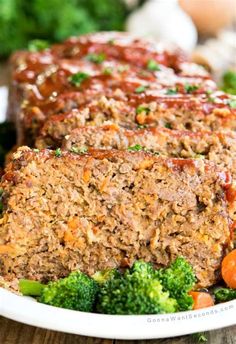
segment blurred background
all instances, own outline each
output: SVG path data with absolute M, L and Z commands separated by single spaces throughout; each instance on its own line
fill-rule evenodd
M 235 31 L 236 19 L 236 0 L 30 0 L 0 0 L 0 59 L 6 58 L 15 50 L 34 46 L 28 42 L 36 39 L 45 40 L 49 43 L 61 41 L 72 35 L 78 35 L 90 32 L 105 30 L 126 30 L 138 35 L 175 43 L 190 54 L 193 60 L 204 65 L 218 76 L 223 71 L 229 68 L 235 68 L 236 60 L 236 35 Z

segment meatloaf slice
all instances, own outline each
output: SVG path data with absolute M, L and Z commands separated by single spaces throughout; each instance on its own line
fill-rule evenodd
M 65 276 L 71 271 L 79 269 L 91 275 L 100 269 L 131 265 L 135 259 L 142 259 L 153 262 L 156 266 L 165 266 L 178 256 L 184 256 L 193 265 L 200 286 L 205 287 L 212 285 L 218 279 L 220 264 L 226 249 L 231 246 L 230 224 L 225 193 L 225 189 L 230 187 L 228 174 L 222 172 L 212 163 L 199 160 L 165 158 L 142 152 L 93 150 L 83 155 L 66 152 L 44 150 L 40 152 L 25 147 L 18 150 L 8 167 L 1 183 L 2 192 L 3 210 L 0 226 L 0 273 L 7 282 L 20 278 L 28 278 L 45 281 Z
M 17 126 L 23 134 L 19 133 L 20 139 L 18 144 L 31 144 L 26 140 L 30 135 L 26 132 L 30 130 L 33 137 L 37 136 L 38 130 L 42 125 L 52 114 L 59 113 L 64 113 L 69 110 L 76 108 L 100 98 L 104 95 L 108 98 L 114 98 L 118 100 L 129 100 L 134 102 L 137 97 L 138 92 L 145 90 L 148 86 L 148 93 L 152 95 L 152 101 L 165 102 L 166 94 L 178 89 L 178 94 L 182 97 L 186 94 L 189 101 L 190 92 L 192 96 L 202 96 L 206 91 L 215 91 L 216 85 L 212 80 L 199 78 L 181 77 L 168 68 L 160 67 L 160 71 L 154 72 L 142 70 L 142 71 L 130 66 L 127 70 L 121 72 L 119 69 L 120 66 L 113 62 L 109 67 L 112 72 L 107 73 L 107 69 L 101 69 L 91 72 L 91 69 L 86 68 L 87 63 L 80 63 L 85 69 L 77 71 L 87 77 L 80 83 L 75 85 L 71 80 L 75 74 L 71 74 L 70 70 L 57 69 L 54 73 L 50 74 L 46 77 L 42 75 L 37 79 L 41 80 L 32 87 L 29 87 L 25 95 L 25 101 L 22 106 L 21 114 L 16 118 Z M 145 101 L 148 95 L 144 98 L 144 91 L 140 96 L 145 99 L 137 99 L 139 101 Z M 70 67 L 76 70 L 77 65 Z M 147 98 L 150 102 L 150 97 Z
M 41 130 L 41 134 L 36 143 L 37 148 L 56 147 L 60 146 L 63 139 L 66 135 L 70 134 L 72 130 L 82 126 L 98 126 L 110 121 L 124 127 L 133 129 L 144 125 L 165 127 L 178 130 L 190 130 L 194 131 L 205 130 L 212 131 L 221 129 L 223 131 L 231 130 L 236 130 L 236 109 L 230 108 L 227 98 L 216 97 L 217 103 L 210 102 L 203 96 L 159 96 L 144 94 L 142 96 L 134 97 L 128 97 L 119 100 L 113 97 L 109 98 L 104 96 L 99 99 L 96 99 L 77 109 L 70 110 L 62 114 L 56 114 L 49 117 L 45 122 Z M 64 108 L 68 109 L 68 105 L 74 107 L 75 98 L 64 101 Z M 36 113 L 42 114 L 35 106 L 32 119 L 36 117 Z
M 124 150 L 142 150 L 151 151 L 157 154 L 170 157 L 187 158 L 204 158 L 213 161 L 221 167 L 230 171 L 236 181 L 236 133 L 232 132 L 214 132 L 200 131 L 196 132 L 172 130 L 158 127 L 137 129 L 132 130 L 119 127 L 115 124 L 108 124 L 99 127 L 89 126 L 85 127 L 81 127 L 72 131 L 71 134 L 66 136 L 62 145 L 62 149 L 74 152 L 78 152 L 82 151 L 86 148 L 113 149 Z

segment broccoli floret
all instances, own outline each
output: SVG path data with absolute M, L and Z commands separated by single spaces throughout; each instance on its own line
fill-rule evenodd
M 107 269 L 105 270 L 96 272 L 92 277 L 99 285 L 102 284 L 106 283 L 107 281 L 117 277 L 120 275 L 117 269 Z
M 225 288 L 218 288 L 214 290 L 214 295 L 216 299 L 216 301 L 220 303 L 220 302 L 224 302 L 229 301 L 235 299 L 236 299 L 236 291 L 235 289 Z
M 96 282 L 91 278 L 79 271 L 71 273 L 67 278 L 60 279 L 54 282 L 49 282 L 49 285 L 43 285 L 37 282 L 22 280 L 20 282 L 20 291 L 25 295 L 35 296 L 39 296 L 38 301 L 52 306 L 69 309 L 87 312 L 91 312 L 93 310 L 96 297 L 98 290 L 98 286 Z
M 154 270 L 150 264 L 144 262 L 138 261 L 133 266 L 131 269 L 127 269 L 124 275 L 119 274 L 114 277 L 101 286 L 98 296 L 97 311 L 108 314 L 145 314 L 168 313 L 175 312 L 177 308 L 177 301 L 169 297 L 169 293 L 162 290 L 162 286 L 159 280 L 155 276 Z
M 164 290 L 169 292 L 171 297 L 177 299 L 178 305 L 180 311 L 184 310 L 188 310 L 192 309 L 193 305 L 193 301 L 192 297 L 187 294 L 194 286 L 196 282 L 196 278 L 191 265 L 182 257 L 179 257 L 167 268 L 160 269 L 156 271 L 157 278 L 160 280 L 163 286 Z

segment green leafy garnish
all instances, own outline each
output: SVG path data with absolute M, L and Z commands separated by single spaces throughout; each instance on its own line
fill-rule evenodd
M 136 113 L 139 114 L 143 112 L 147 113 L 146 114 L 150 112 L 150 108 L 149 108 L 145 106 L 138 106 L 136 109 Z
M 139 151 L 143 150 L 143 147 L 141 145 L 137 144 L 136 145 L 128 147 L 128 151 Z
M 147 85 L 142 85 L 140 86 L 135 89 L 135 93 L 139 94 L 144 92 L 149 86 Z
M 235 109 L 236 109 L 236 99 L 232 99 L 228 101 L 228 103 L 230 107 L 230 108 Z
M 89 61 L 96 63 L 96 64 L 100 64 L 105 61 L 106 57 L 107 56 L 103 53 L 97 53 L 99 54 L 93 53 L 91 53 L 87 55 L 86 58 Z
M 104 69 L 103 72 L 104 75 L 111 75 L 113 71 L 114 70 L 110 67 L 108 67 Z
M 117 69 L 119 73 L 122 73 L 128 70 L 129 70 L 130 66 L 129 68 L 129 65 L 121 65 L 120 67 L 119 65 Z
M 76 154 L 85 154 L 88 150 L 88 148 L 84 146 L 85 147 L 79 147 L 81 148 L 77 147 L 72 147 L 70 151 Z
M 167 95 L 172 95 L 177 94 L 178 90 L 177 92 L 177 88 L 174 88 L 170 89 L 172 88 L 166 90 L 166 92 Z
M 30 41 L 28 45 L 28 50 L 32 52 L 36 52 L 44 50 L 48 48 L 49 48 L 49 42 L 45 40 L 36 39 L 31 41 Z
M 62 153 L 61 154 L 61 149 L 59 148 L 58 147 L 55 151 L 55 155 L 56 157 L 60 157 Z
M 171 123 L 167 122 L 166 124 L 165 122 L 165 128 L 172 129 L 172 127 Z
M 223 76 L 223 83 L 222 87 L 223 91 L 224 91 L 231 94 L 236 95 L 236 71 L 230 70 L 227 70 Z
M 110 41 L 109 39 L 107 43 L 110 45 L 114 45 L 115 43 L 115 39 L 110 39 Z
M 68 78 L 69 82 L 70 82 L 77 87 L 79 87 L 83 81 L 87 80 L 90 76 L 90 75 L 84 72 L 79 72 L 77 73 L 72 75 Z
M 187 93 L 192 93 L 199 89 L 199 86 L 195 85 L 186 84 L 185 83 L 184 88 Z
M 33 152 L 38 153 L 39 153 L 40 150 L 38 149 L 33 149 Z
M 195 340 L 201 343 L 203 342 L 207 342 L 208 340 L 205 334 L 203 333 L 194 333 L 192 336 Z
M 151 60 L 148 61 L 147 65 L 147 69 L 151 71 L 160 71 L 160 68 L 157 62 L 156 61 L 151 59 Z
M 144 129 L 148 127 L 146 124 L 140 125 L 142 124 L 138 124 L 137 128 L 138 126 L 138 129 Z
M 215 102 L 215 98 L 209 96 L 208 99 L 207 97 L 208 102 L 214 103 Z

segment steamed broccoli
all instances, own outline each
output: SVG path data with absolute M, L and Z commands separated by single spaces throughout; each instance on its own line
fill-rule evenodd
M 51 282 L 47 285 L 40 284 L 39 282 L 29 281 L 26 280 L 20 281 L 19 287 L 23 295 L 39 296 L 39 302 L 58 307 L 63 308 L 82 311 L 87 312 L 91 312 L 93 309 L 98 289 L 97 283 L 92 279 L 86 275 L 79 271 L 75 271 L 77 272 L 73 272 L 67 277 L 54 282 Z
M 225 288 L 218 288 L 214 290 L 214 295 L 217 302 L 226 302 L 231 300 L 236 299 L 236 291 L 235 289 Z
M 177 301 L 169 297 L 168 291 L 164 292 L 161 283 L 155 276 L 154 270 L 150 264 L 141 261 L 137 261 L 131 269 L 127 269 L 124 275 L 118 274 L 114 277 L 106 281 L 101 287 L 99 291 L 98 297 L 97 310 L 102 313 L 113 314 L 144 314 L 167 313 L 175 312 L 177 309 Z
M 169 292 L 171 297 L 176 299 L 178 304 L 178 310 L 182 311 L 184 310 L 188 310 L 192 309 L 193 305 L 193 299 L 188 293 L 194 286 L 196 282 L 196 278 L 192 268 L 190 264 L 182 257 L 178 257 L 168 268 L 160 269 L 156 271 L 156 276 L 161 282 L 163 286 L 164 290 Z
M 117 269 L 107 269 L 105 270 L 96 272 L 92 277 L 99 285 L 106 283 L 107 281 L 117 277 L 119 276 L 119 273 Z

